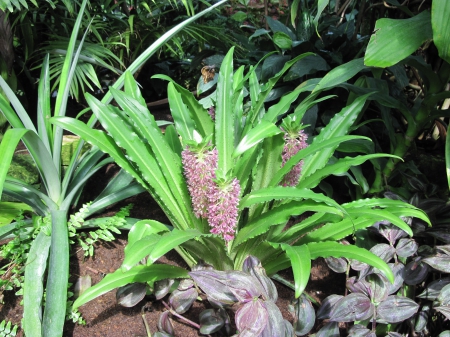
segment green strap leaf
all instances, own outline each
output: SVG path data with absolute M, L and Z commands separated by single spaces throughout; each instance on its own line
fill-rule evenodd
M 24 310 L 23 317 L 23 329 L 27 336 L 34 337 L 42 337 L 42 332 L 41 324 L 42 316 L 42 301 L 44 290 L 43 279 L 47 264 L 47 260 L 51 241 L 51 237 L 46 235 L 41 231 L 34 240 L 31 245 L 27 260 L 25 267 L 25 273 L 23 303 Z
M 366 67 L 362 58 L 358 58 L 348 62 L 337 67 L 328 72 L 320 81 L 316 86 L 313 91 L 313 93 L 327 89 L 335 86 L 345 82 L 351 78 Z
M 393 19 L 383 18 L 376 21 L 374 34 L 371 37 L 365 53 L 364 62 L 367 66 L 371 66 L 385 68 L 393 65 L 410 55 L 419 48 L 422 43 L 433 38 L 433 32 L 431 26 L 431 19 L 429 11 L 424 11 L 419 14 L 409 19 Z M 447 25 L 444 25 L 442 28 L 448 27 L 448 17 L 446 17 Z
M 171 278 L 188 278 L 188 271 L 180 267 L 163 264 L 154 264 L 150 266 L 141 266 L 143 265 L 136 266 L 127 271 L 123 272 L 122 269 L 118 269 L 113 273 L 106 275 L 99 283 L 88 289 L 74 302 L 73 307 L 75 309 L 103 294 L 109 291 L 127 284 L 135 282 L 140 282 L 144 283 L 149 282 L 153 282 L 164 279 Z
M 266 120 L 261 120 L 259 124 L 248 132 L 246 134 L 235 149 L 232 157 L 236 157 L 243 153 L 257 144 L 266 138 L 271 137 L 282 132 L 276 125 L 270 122 L 264 121 Z
M 335 258 L 343 257 L 360 261 L 368 264 L 382 271 L 392 284 L 394 281 L 394 276 L 391 269 L 389 267 L 382 259 L 365 249 L 357 247 L 353 245 L 345 245 L 334 242 L 328 242 L 307 243 L 307 246 L 309 250 L 311 259 L 313 260 L 319 257 L 337 257 Z
M 439 56 L 447 62 L 450 63 L 450 19 L 449 21 L 450 13 L 450 2 L 446 0 L 433 0 L 431 10 L 431 21 L 433 33 L 433 40 L 439 52 Z

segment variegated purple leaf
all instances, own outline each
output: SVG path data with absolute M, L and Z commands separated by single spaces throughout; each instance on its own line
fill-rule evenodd
M 440 303 L 441 305 L 448 306 L 450 303 L 450 284 L 445 286 L 444 286 L 440 292 L 438 297 L 437 299 Z
M 348 263 L 346 259 L 344 258 L 328 257 L 324 259 L 330 269 L 337 273 L 342 273 L 346 272 L 348 267 Z
M 431 305 L 429 304 L 424 304 L 416 316 L 415 324 L 414 327 L 414 331 L 419 332 L 423 332 L 426 327 L 427 326 L 430 315 L 431 309 Z
M 208 335 L 214 333 L 218 331 L 224 326 L 225 322 L 224 318 L 223 317 L 219 312 L 214 310 L 215 309 L 206 309 L 200 313 L 199 318 L 200 328 L 199 330 L 201 334 Z
M 157 300 L 159 300 L 166 296 L 170 291 L 171 288 L 175 281 L 176 280 L 170 279 L 164 279 L 154 283 L 154 294 Z
M 169 298 L 169 302 L 171 306 L 176 312 L 180 314 L 184 313 L 189 310 L 195 300 L 197 299 L 198 295 L 196 288 L 190 288 L 185 290 L 179 290 L 177 289 L 172 292 Z
M 244 303 L 236 312 L 235 317 L 236 327 L 239 332 L 239 337 L 252 337 L 259 336 L 265 328 L 267 324 L 269 318 L 268 313 L 262 301 L 258 299 Z
M 441 313 L 448 319 L 450 319 L 450 306 L 438 306 L 433 308 L 435 309 L 435 310 Z
M 404 279 L 406 284 L 411 285 L 415 285 L 420 283 L 425 279 L 428 274 L 429 268 L 427 264 L 423 263 L 420 259 L 421 258 L 417 258 L 405 265 L 404 274 Z
M 270 301 L 264 301 L 264 305 L 267 311 L 269 319 L 268 318 L 267 324 L 265 328 L 259 337 L 276 337 L 285 335 L 285 323 L 283 317 L 279 308 L 274 302 Z
M 376 335 L 370 330 L 364 326 L 360 324 L 355 324 L 354 326 L 350 328 L 349 332 L 348 337 L 376 337 Z
M 159 332 L 165 336 L 172 336 L 174 333 L 174 329 L 172 323 L 170 319 L 170 311 L 164 311 L 159 317 L 158 323 L 157 325 Z
M 327 323 L 316 333 L 316 337 L 340 337 L 339 326 L 339 322 L 333 322 L 331 321 Z
M 303 294 L 291 304 L 295 305 L 294 306 L 295 314 L 293 327 L 296 335 L 301 336 L 306 335 L 314 327 L 315 321 L 315 311 L 310 301 L 305 294 Z
M 379 243 L 381 244 L 377 244 L 370 249 L 370 251 L 382 259 L 383 261 L 388 262 L 392 259 L 395 253 L 395 249 L 391 246 L 387 244 L 383 243 Z
M 449 273 L 450 273 L 450 256 L 446 255 L 439 255 L 432 257 L 428 257 L 422 260 L 423 262 L 427 264 L 433 268 L 442 272 Z
M 191 279 L 182 279 L 178 285 L 177 289 L 181 291 L 189 289 L 194 287 L 194 281 Z
M 359 293 L 351 293 L 338 301 L 334 306 L 331 312 L 330 320 L 334 321 L 343 322 L 351 322 L 363 320 L 371 318 L 374 314 L 374 306 L 366 295 Z
M 404 337 L 406 336 L 397 332 L 388 332 L 387 337 Z
M 409 298 L 395 295 L 391 295 L 384 301 L 378 305 L 376 311 L 377 315 L 376 317 L 378 322 L 383 323 L 398 323 L 403 321 L 411 317 L 418 311 L 419 305 L 415 302 Z
M 145 296 L 147 288 L 147 285 L 144 283 L 133 283 L 125 285 L 119 288 L 116 294 L 116 300 L 118 304 L 124 307 L 132 307 L 139 303 Z
M 285 333 L 283 337 L 290 337 L 295 336 L 294 330 L 292 325 L 288 320 L 284 319 L 283 321 L 284 325 L 284 333 Z
M 369 284 L 368 290 L 369 292 L 369 296 L 374 303 L 379 303 L 383 301 L 388 297 L 389 287 L 390 283 L 384 275 L 376 273 L 372 273 L 374 274 L 367 275 L 364 280 Z
M 270 300 L 276 302 L 278 298 L 278 293 L 275 285 L 272 281 L 266 274 L 265 270 L 262 266 L 260 262 L 256 257 L 252 256 L 248 256 L 244 261 L 242 269 L 243 271 L 248 273 L 260 282 L 261 286 L 264 290 L 263 295 L 264 300 Z
M 437 336 L 440 337 L 450 337 L 450 330 L 447 330 L 442 332 Z
M 379 233 L 383 236 L 393 245 L 394 245 L 397 240 L 408 235 L 406 232 L 393 225 L 388 222 L 384 222 L 379 224 L 378 229 Z
M 357 277 L 353 276 L 353 277 L 348 278 L 346 282 L 346 287 L 353 293 L 360 293 L 369 296 L 369 284 L 365 282 L 363 277 L 360 281 Z
M 440 245 L 435 247 L 438 252 L 444 254 L 445 254 L 450 256 L 450 245 Z
M 225 304 L 232 304 L 239 301 L 238 300 L 231 290 L 227 287 L 226 282 L 228 280 L 228 276 L 226 272 L 213 270 L 199 270 L 190 272 L 189 274 L 194 280 L 194 281 L 207 296 L 213 300 Z
M 434 301 L 438 297 L 440 292 L 446 285 L 450 284 L 450 277 L 445 277 L 447 278 L 442 278 L 431 282 L 427 285 L 426 289 L 420 294 L 417 297 Z
M 331 314 L 331 311 L 334 306 L 343 296 L 334 294 L 327 297 L 322 301 L 322 305 L 320 307 L 317 312 L 317 319 L 329 319 Z
M 409 257 L 413 255 L 417 252 L 418 246 L 417 242 L 413 239 L 407 238 L 403 238 L 398 241 L 398 242 L 395 249 L 397 255 L 405 258 Z
M 403 284 L 404 280 L 404 272 L 405 266 L 401 263 L 389 263 L 388 265 L 392 271 L 394 275 L 394 282 L 392 285 L 389 281 L 388 285 L 389 289 L 388 291 L 388 295 L 391 295 L 398 291 Z

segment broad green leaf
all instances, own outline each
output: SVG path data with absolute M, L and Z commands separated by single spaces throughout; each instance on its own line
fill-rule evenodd
M 232 157 L 236 157 L 243 153 L 257 144 L 267 137 L 271 137 L 282 132 L 276 125 L 270 122 L 264 121 L 266 120 L 261 120 L 260 123 L 248 132 L 246 134 L 235 149 Z
M 283 243 L 279 245 L 286 253 L 290 261 L 294 277 L 295 285 L 295 298 L 299 298 L 305 289 L 310 277 L 311 271 L 311 259 L 309 250 L 307 245 L 295 246 L 291 246 Z
M 182 268 L 164 264 L 154 264 L 150 266 L 136 266 L 125 272 L 120 269 L 116 270 L 114 273 L 106 275 L 99 283 L 88 289 L 74 302 L 73 307 L 75 309 L 99 296 L 104 294 L 109 291 L 127 284 L 135 282 L 153 282 L 164 279 L 171 278 L 188 278 L 188 271 Z
M 391 66 L 406 58 L 419 48 L 424 42 L 433 38 L 433 34 L 431 26 L 431 19 L 430 12 L 425 10 L 413 17 L 408 19 L 393 19 L 383 18 L 376 21 L 374 34 L 371 37 L 365 53 L 364 64 L 368 66 L 380 67 L 382 68 Z M 445 29 L 445 26 L 441 28 Z
M 32 242 L 25 267 L 25 271 L 23 303 L 24 308 L 23 319 L 23 329 L 27 336 L 34 337 L 42 337 L 42 332 L 41 324 L 42 316 L 42 305 L 44 290 L 43 278 L 47 265 L 47 261 L 51 240 L 52 237 L 45 235 L 42 230 Z
M 286 33 L 282 32 L 275 32 L 273 36 L 273 41 L 278 47 L 282 49 L 287 50 L 292 48 L 292 39 Z
M 361 58 L 355 59 L 339 66 L 333 69 L 326 74 L 314 88 L 313 93 L 319 91 L 330 88 L 345 82 L 351 78 L 362 70 L 366 68 L 364 64 L 364 60 Z
M 68 210 L 57 210 L 51 212 L 52 230 L 49 261 L 48 264 L 48 273 L 46 285 L 46 303 L 42 323 L 42 327 L 43 337 L 61 336 L 65 320 L 66 311 L 69 270 L 69 242 L 67 224 L 67 216 Z
M 301 160 L 312 154 L 314 154 L 320 150 L 329 147 L 336 147 L 343 142 L 355 139 L 356 140 L 369 140 L 371 139 L 361 136 L 353 136 L 350 135 L 346 136 L 335 137 L 321 142 L 315 142 L 304 149 L 300 150 L 297 154 L 290 158 L 281 169 L 279 169 L 268 185 L 273 187 L 278 185 L 286 174 Z
M 392 271 L 386 263 L 382 259 L 365 249 L 357 247 L 353 245 L 344 245 L 339 243 L 327 241 L 329 242 L 324 242 L 308 243 L 307 246 L 309 250 L 311 259 L 313 260 L 319 257 L 343 257 L 360 261 L 379 269 L 388 279 L 392 284 L 394 281 L 394 276 Z
M 320 193 L 316 193 L 308 189 L 300 189 L 293 187 L 286 187 L 278 186 L 274 187 L 264 188 L 251 192 L 244 197 L 241 201 L 239 207 L 241 209 L 248 207 L 256 203 L 260 203 L 269 201 L 274 200 L 299 200 L 308 199 L 313 200 L 317 202 L 322 202 L 330 206 L 335 207 L 343 212 L 345 212 L 343 208 L 336 202 L 332 199 L 327 197 Z
M 439 53 L 439 56 L 447 62 L 450 63 L 450 19 L 449 21 L 450 13 L 450 2 L 446 0 L 433 0 L 431 10 L 431 19 L 433 34 L 433 41 L 437 48 Z
M 226 55 L 221 65 L 217 87 L 216 117 L 215 130 L 215 143 L 218 153 L 218 170 L 220 170 L 222 175 L 224 175 L 232 169 L 232 156 L 234 145 L 234 121 L 233 96 L 233 54 L 234 48 L 231 48 Z
M 360 113 L 366 101 L 370 94 L 366 94 L 358 98 L 352 103 L 344 108 L 332 118 L 325 128 L 322 129 L 319 135 L 315 137 L 312 143 L 313 144 L 319 143 L 323 141 L 348 134 L 350 130 Z M 305 158 L 302 168 L 302 175 L 299 181 L 301 181 L 326 165 L 337 147 L 337 145 L 332 147 L 328 147 L 316 152 L 314 155 Z
M 161 235 L 153 234 L 147 236 L 135 242 L 131 247 L 127 249 L 127 253 L 122 264 L 122 268 L 124 271 L 130 269 L 145 257 L 147 257 L 147 265 L 151 264 L 163 255 L 173 249 L 176 248 L 185 242 L 189 240 L 202 235 L 198 230 L 191 229 L 181 230 L 173 229 L 172 231 Z
M 129 251 L 133 244 L 147 236 L 153 234 L 157 234 L 161 232 L 166 232 L 170 230 L 167 227 L 167 226 L 158 221 L 152 220 L 143 220 L 136 222 L 130 230 L 128 234 L 128 240 L 127 245 L 125 248 L 125 255 L 127 255 Z
M 2 227 L 6 225 L 11 223 L 15 218 L 25 211 L 32 211 L 32 209 L 28 204 L 16 202 L 0 202 L 0 207 L 1 211 L 0 216 L 0 227 Z

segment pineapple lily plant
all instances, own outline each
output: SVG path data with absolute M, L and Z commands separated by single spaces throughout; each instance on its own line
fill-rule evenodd
M 78 120 L 67 117 L 54 117 L 51 122 L 76 134 L 108 154 L 146 189 L 159 204 L 171 223 L 165 224 L 152 220 L 141 220 L 131 228 L 122 267 L 85 292 L 73 303 L 76 308 L 112 289 L 136 282 L 147 283 L 153 288 L 159 281 L 172 278 L 189 278 L 189 272 L 183 268 L 155 263 L 164 254 L 174 248 L 192 269 L 201 261 L 217 273 L 211 279 L 211 287 L 225 283 L 231 287 L 239 283 L 233 273 L 253 269 L 245 265 L 251 255 L 252 266 L 260 264 L 269 277 L 286 268 L 292 268 L 295 282 L 294 289 L 299 304 L 309 278 L 312 260 L 321 257 L 341 257 L 366 263 L 378 269 L 392 283 L 394 279 L 393 272 L 383 260 L 368 250 L 354 245 L 344 245 L 339 242 L 359 229 L 368 227 L 379 221 L 388 221 L 412 235 L 411 229 L 401 218 L 407 216 L 419 218 L 430 223 L 424 213 L 413 206 L 401 201 L 382 198 L 365 199 L 342 204 L 319 192 L 317 186 L 328 175 L 345 173 L 349 168 L 390 154 L 363 154 L 352 157 L 334 156 L 340 144 L 357 140 L 368 142 L 368 138 L 348 134 L 365 104 L 372 97 L 370 93 L 356 98 L 334 116 L 318 135 L 306 135 L 301 121 L 306 111 L 319 102 L 331 98 L 320 94 L 354 76 L 353 61 L 336 68 L 321 79 L 308 80 L 266 110 L 264 102 L 277 82 L 296 61 L 310 54 L 303 54 L 286 63 L 282 70 L 264 84 L 260 84 L 254 66 L 246 72 L 243 66 L 234 71 L 232 48 L 221 63 L 216 90 L 207 98 L 205 107 L 188 91 L 165 76 L 158 77 L 168 80 L 168 96 L 174 123 L 162 131 L 148 109 L 136 82 L 130 73 L 125 73 L 124 90 L 109 89 L 118 106 L 105 104 L 87 93 L 86 101 L 106 131 L 95 130 Z M 207 281 L 195 272 L 191 276 L 203 290 Z M 213 282 L 221 272 L 231 276 L 224 282 Z M 252 296 L 256 298 L 266 293 L 257 288 Z M 258 310 L 264 305 L 256 300 L 254 308 Z M 214 104 L 214 121 L 208 112 Z M 293 225 L 286 225 L 293 216 L 296 220 Z M 293 105 L 301 97 L 300 104 Z

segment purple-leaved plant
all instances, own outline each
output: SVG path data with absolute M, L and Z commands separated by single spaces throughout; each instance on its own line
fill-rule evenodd
M 284 137 L 285 143 L 282 154 L 282 166 L 286 165 L 286 162 L 301 150 L 307 147 L 307 142 L 306 144 L 307 136 L 303 130 L 285 130 L 281 128 L 284 132 Z M 303 163 L 303 159 L 299 163 L 294 166 L 290 172 L 286 174 L 281 183 L 284 186 L 296 186 L 299 180 L 301 173 Z
M 207 149 L 209 148 L 204 146 L 198 148 L 188 147 L 182 151 L 182 162 L 187 182 L 189 192 L 191 196 L 194 213 L 197 218 L 208 218 L 208 205 L 209 207 L 208 196 L 210 193 L 211 186 L 215 185 L 214 181 L 215 177 L 215 171 L 217 167 L 218 154 L 217 149 Z

